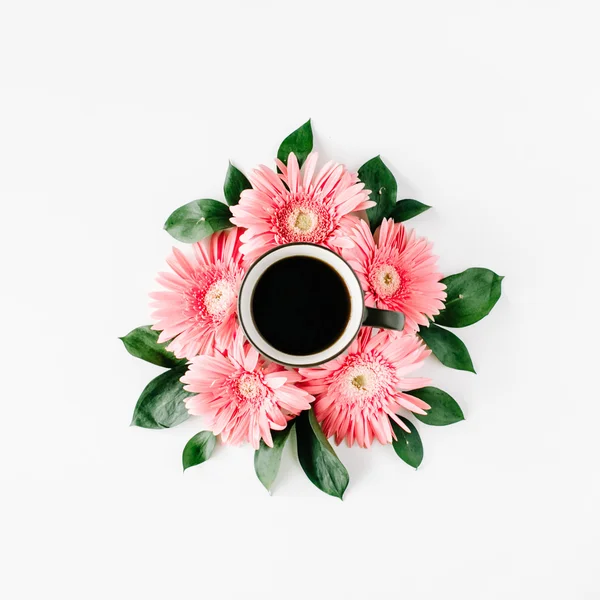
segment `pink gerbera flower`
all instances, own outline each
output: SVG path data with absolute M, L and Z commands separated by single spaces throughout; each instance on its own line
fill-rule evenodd
M 349 171 L 342 165 L 330 161 L 314 176 L 318 155 L 314 153 L 309 154 L 301 172 L 296 156 L 290 152 L 287 167 L 280 161 L 276 161 L 281 173 L 277 174 L 262 164 L 248 176 L 253 187 L 242 192 L 239 203 L 231 208 L 234 224 L 247 230 L 241 238 L 243 243 L 241 251 L 250 262 L 274 246 L 294 242 L 305 242 L 323 245 L 335 249 L 351 245 L 346 233 L 357 220 L 349 213 L 375 206 L 374 202 L 369 201 L 369 192 L 359 180 L 356 174 Z
M 208 354 L 218 350 L 225 350 L 231 343 L 238 326 L 236 320 L 238 290 L 244 273 L 241 265 L 242 257 L 240 253 L 240 231 L 236 228 L 216 233 L 193 245 L 193 254 L 187 257 L 175 247 L 167 262 L 174 272 L 161 272 L 156 280 L 168 290 L 151 293 L 154 310 L 152 316 L 156 321 L 152 328 L 161 331 L 158 342 L 172 340 L 168 347 L 177 357 L 190 359 L 199 354 Z
M 195 394 L 185 401 L 189 413 L 193 415 L 203 415 L 207 420 L 206 426 L 216 435 L 221 434 L 223 442 L 235 444 L 247 441 L 257 450 L 261 437 L 268 446 L 273 447 L 271 430 L 283 430 L 290 419 L 309 408 L 314 398 L 306 391 L 294 385 L 302 379 L 299 374 L 262 358 L 259 353 L 238 334 L 227 356 L 218 353 L 214 356 L 199 356 L 193 359 L 188 371 L 182 379 L 186 390 Z
M 443 309 L 446 296 L 444 284 L 440 283 L 442 276 L 437 267 L 437 257 L 431 253 L 432 245 L 424 238 L 416 237 L 414 230 L 407 231 L 402 223 L 396 223 L 391 219 L 384 220 L 373 236 L 367 223 L 362 221 L 354 228 L 351 235 L 354 246 L 343 251 L 343 255 L 358 275 L 365 293 L 366 305 L 401 312 L 405 314 L 405 332 L 415 332 L 420 325 L 428 326 L 429 320 Z
M 375 438 L 382 444 L 391 443 L 395 437 L 390 421 L 394 420 L 403 430 L 410 431 L 396 414 L 402 408 L 423 415 L 430 405 L 404 392 L 430 385 L 430 380 L 425 378 L 405 378 L 407 374 L 420 367 L 430 352 L 416 336 L 395 332 L 381 331 L 372 337 L 371 328 L 363 328 L 346 355 L 339 357 L 320 367 L 300 369 L 300 373 L 305 379 L 304 388 L 315 396 L 313 409 L 326 437 L 334 436 L 338 445 L 344 438 L 349 447 L 356 441 L 360 447 L 369 447 Z

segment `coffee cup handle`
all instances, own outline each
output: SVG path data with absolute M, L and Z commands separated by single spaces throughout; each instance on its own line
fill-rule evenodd
M 395 330 L 401 331 L 404 329 L 405 319 L 404 314 L 400 312 L 374 308 L 370 307 L 365 307 L 362 326 Z

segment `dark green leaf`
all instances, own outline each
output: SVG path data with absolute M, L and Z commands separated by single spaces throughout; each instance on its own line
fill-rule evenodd
M 467 371 L 475 373 L 471 358 L 467 349 L 463 342 L 455 335 L 449 331 L 434 324 L 430 323 L 429 327 L 420 327 L 419 334 L 435 356 L 445 365 L 451 368 Z
M 380 156 L 376 156 L 367 162 L 359 168 L 358 173 L 359 178 L 365 185 L 366 189 L 371 190 L 370 200 L 375 201 L 378 205 L 367 210 L 370 226 L 373 232 L 380 225 L 382 220 L 391 216 L 396 205 L 397 195 L 397 184 L 394 176 L 381 159 Z
M 189 440 L 184 448 L 182 455 L 183 470 L 202 463 L 209 459 L 213 452 L 216 442 L 216 437 L 212 432 L 206 431 L 201 431 L 195 435 Z
M 408 433 L 392 420 L 390 421 L 397 439 L 392 444 L 397 455 L 411 467 L 418 468 L 423 459 L 423 445 L 419 434 L 414 425 L 408 419 L 399 416 L 403 423 L 410 429 L 410 433 Z
M 202 199 L 193 201 L 175 210 L 168 218 L 164 226 L 165 230 L 176 239 L 183 242 L 191 243 L 196 242 L 213 233 L 233 226 L 230 220 L 231 214 L 227 204 L 211 199 Z
M 404 199 L 398 201 L 393 210 L 390 216 L 393 218 L 395 222 L 404 222 L 428 210 L 431 206 L 426 205 L 416 200 L 410 199 Z
M 279 431 L 271 431 L 273 442 L 273 448 L 266 445 L 261 438 L 259 449 L 255 450 L 254 461 L 254 466 L 256 474 L 258 478 L 266 489 L 269 490 L 276 478 L 279 470 L 281 460 L 282 452 L 291 431 L 293 427 L 293 423 L 289 423 L 285 430 Z
M 447 286 L 446 293 L 445 309 L 435 318 L 437 324 L 453 327 L 465 327 L 477 322 L 489 314 L 501 295 L 501 283 L 503 278 L 492 271 L 484 268 L 471 268 L 460 273 L 446 277 L 441 281 Z
M 131 425 L 153 429 L 170 428 L 183 422 L 189 417 L 183 400 L 192 395 L 184 390 L 180 379 L 185 371 L 185 367 L 177 367 L 163 373 L 151 381 L 143 391 L 135 407 Z
M 179 366 L 186 363 L 186 359 L 177 359 L 174 354 L 166 349 L 167 343 L 161 344 L 158 343 L 159 332 L 152 330 L 150 326 L 141 326 L 131 331 L 125 336 L 120 338 L 128 352 L 134 356 L 156 365 L 169 368 Z
M 464 420 L 464 415 L 460 407 L 454 399 L 444 391 L 434 387 L 426 387 L 415 390 L 406 393 L 412 395 L 429 404 L 431 408 L 427 411 L 427 415 L 420 415 L 415 413 L 414 416 L 424 423 L 436 426 L 442 426 L 452 424 Z
M 342 499 L 349 482 L 349 476 L 347 470 L 338 458 L 322 431 L 312 410 L 304 411 L 296 419 L 297 444 L 299 461 L 306 475 L 316 487 L 328 494 Z
M 278 150 L 277 158 L 287 165 L 289 153 L 293 151 L 301 167 L 306 158 L 313 148 L 313 134 L 310 119 L 284 139 Z
M 224 193 L 226 201 L 230 206 L 237 205 L 239 201 L 241 193 L 243 190 L 251 188 L 251 184 L 244 174 L 230 162 L 229 165 L 224 185 Z

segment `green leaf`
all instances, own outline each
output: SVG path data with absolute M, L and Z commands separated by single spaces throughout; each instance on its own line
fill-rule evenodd
M 473 324 L 487 316 L 499 299 L 501 294 L 501 284 L 503 277 L 486 268 L 471 268 L 460 273 L 446 277 L 441 282 L 447 286 L 446 293 L 445 309 L 435 318 L 437 324 L 453 327 L 465 327 Z
M 281 460 L 282 452 L 294 424 L 289 422 L 288 425 L 283 431 L 272 431 L 273 444 L 273 448 L 266 445 L 262 439 L 259 448 L 255 451 L 254 460 L 254 466 L 256 474 L 258 478 L 266 489 L 269 490 L 276 478 L 279 470 Z
M 135 407 L 131 425 L 152 429 L 170 428 L 184 422 L 188 417 L 188 413 L 183 400 L 192 395 L 184 390 L 180 379 L 185 371 L 185 367 L 177 367 L 163 373 L 151 381 L 144 389 Z
M 404 222 L 426 211 L 432 207 L 416 200 L 410 199 L 404 199 L 398 201 L 393 210 L 390 216 L 394 219 L 395 222 Z
M 455 335 L 449 331 L 430 322 L 429 327 L 420 327 L 419 334 L 431 351 L 444 365 L 455 369 L 467 371 L 475 373 L 471 358 L 465 344 Z
M 406 418 L 399 416 L 402 422 L 411 430 L 409 434 L 390 418 L 391 425 L 398 440 L 392 442 L 393 447 L 397 455 L 411 467 L 418 468 L 423 459 L 423 445 L 419 434 L 414 425 Z
M 186 359 L 177 359 L 174 354 L 166 349 L 167 343 L 158 344 L 159 332 L 151 329 L 151 326 L 142 326 L 133 330 L 123 337 L 119 338 L 123 343 L 126 349 L 131 355 L 156 365 L 163 367 L 170 368 L 186 364 Z
M 312 410 L 304 411 L 296 419 L 297 443 L 299 461 L 306 475 L 316 487 L 328 494 L 342 499 L 349 482 L 349 476 L 347 470 L 338 458 L 322 431 Z
M 201 464 L 210 458 L 213 452 L 216 442 L 216 437 L 211 431 L 201 431 L 195 435 L 189 440 L 184 448 L 182 455 L 183 470 L 185 471 L 187 468 Z
M 224 185 L 224 193 L 227 203 L 231 206 L 237 205 L 239 201 L 241 193 L 243 190 L 251 188 L 251 184 L 244 174 L 230 162 L 228 168 Z
M 287 165 L 289 153 L 293 151 L 301 167 L 306 158 L 313 148 L 313 135 L 310 118 L 309 120 L 285 138 L 278 149 L 277 158 Z
M 430 405 L 431 408 L 427 411 L 427 415 L 414 414 L 415 417 L 424 423 L 435 426 L 443 426 L 455 423 L 464 420 L 464 415 L 460 407 L 454 399 L 448 394 L 442 390 L 434 387 L 423 387 L 406 393 L 420 399 Z
M 164 228 L 172 236 L 179 241 L 190 243 L 196 242 L 213 233 L 234 226 L 230 221 L 231 213 L 227 205 L 221 202 L 210 199 L 199 199 L 191 202 L 175 210 L 166 221 Z
M 367 214 L 372 232 L 380 225 L 382 220 L 391 216 L 396 205 L 397 195 L 397 184 L 395 178 L 391 172 L 381 159 L 380 156 L 375 156 L 359 168 L 358 173 L 359 178 L 365 185 L 366 189 L 371 190 L 370 200 L 375 201 L 378 205 L 367 210 Z

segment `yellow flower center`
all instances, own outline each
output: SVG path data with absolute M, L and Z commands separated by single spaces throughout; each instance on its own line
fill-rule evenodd
M 302 232 L 306 232 L 310 230 L 313 224 L 313 219 L 310 213 L 300 211 L 297 216 L 294 226 Z
M 352 381 L 352 385 L 358 389 L 364 389 L 367 382 L 364 374 L 361 374 L 354 377 L 353 377 Z
M 314 231 L 318 223 L 318 217 L 316 213 L 304 207 L 299 208 L 297 207 L 290 212 L 288 219 L 288 225 L 292 232 L 296 234 L 309 234 Z
M 204 299 L 204 304 L 207 311 L 210 315 L 221 315 L 226 312 L 235 300 L 235 289 L 233 283 L 225 279 L 221 279 L 213 283 L 206 292 Z
M 370 277 L 371 283 L 379 297 L 388 297 L 398 292 L 402 285 L 402 280 L 396 268 L 392 265 L 388 264 L 383 264 L 372 271 Z

